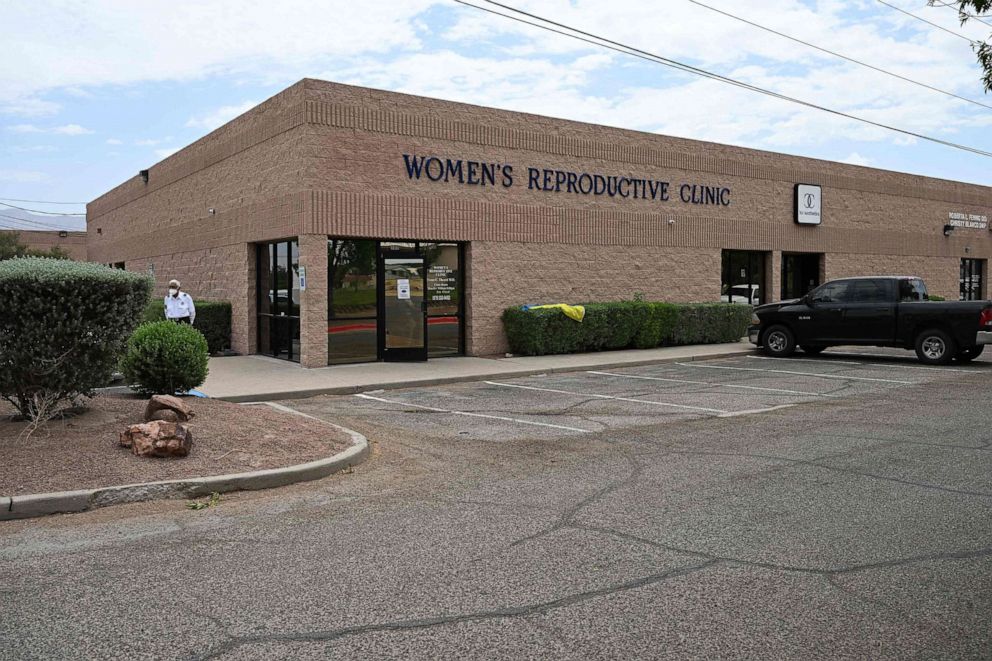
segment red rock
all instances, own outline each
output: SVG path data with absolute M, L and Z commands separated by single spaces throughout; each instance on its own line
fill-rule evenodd
M 138 456 L 151 457 L 180 457 L 188 455 L 193 441 L 192 433 L 184 424 L 159 420 L 132 425 L 120 433 L 120 444 L 125 447 L 130 447 L 133 453 Z

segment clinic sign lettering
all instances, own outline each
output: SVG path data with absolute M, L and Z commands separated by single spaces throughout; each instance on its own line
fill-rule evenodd
M 520 167 L 509 164 L 403 154 L 405 172 L 410 180 L 453 183 L 472 186 L 501 188 L 505 189 L 524 186 L 529 190 L 558 194 L 648 200 L 659 202 L 678 201 L 686 204 L 728 207 L 731 203 L 731 190 L 725 187 L 706 185 L 692 182 L 672 184 L 672 182 L 627 175 L 581 172 L 533 167 Z

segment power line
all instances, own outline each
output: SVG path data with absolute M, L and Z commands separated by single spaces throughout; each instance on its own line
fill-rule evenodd
M 721 75 L 601 37 L 491 0 L 482 0 L 488 3 L 525 16 L 571 31 L 567 32 L 487 8 L 472 4 L 464 0 L 453 0 L 457 3 L 512 20 L 604 48 L 721 82 L 810 108 L 923 140 L 988 157 L 992 157 L 992 152 L 895 127 L 789 96 Z M 572 32 L 588 37 L 578 36 Z
M 884 0 L 877 0 L 879 3 L 913 18 L 928 24 L 936 28 L 965 40 L 974 45 L 976 41 L 958 32 L 949 29 L 896 6 L 889 3 Z
M 717 13 L 795 42 L 884 74 L 945 95 L 979 106 L 992 110 L 992 106 L 930 85 L 881 68 L 831 50 L 821 47 L 738 16 L 695 0 L 686 0 L 689 2 Z
M 57 227 L 36 221 L 0 214 L 0 218 L 5 218 L 8 222 L 13 221 L 28 226 L 29 228 L 33 226 L 43 228 L 47 230 L 59 231 L 63 230 L 70 231 L 63 227 Z
M 0 206 L 8 207 L 22 211 L 38 214 L 61 216 L 85 217 L 86 213 L 68 213 L 52 212 L 33 209 L 26 208 L 14 205 L 4 202 L 0 202 Z
M 60 202 L 40 200 L 33 200 L 9 198 L 0 198 L 0 201 L 12 202 L 31 203 L 59 205 L 74 205 L 78 206 L 88 204 L 84 202 Z

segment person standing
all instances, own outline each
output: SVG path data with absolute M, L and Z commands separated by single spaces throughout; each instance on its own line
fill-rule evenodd
M 166 319 L 178 323 L 193 324 L 195 320 L 195 306 L 192 297 L 181 290 L 180 282 L 175 279 L 169 280 L 168 293 L 164 300 L 165 313 Z

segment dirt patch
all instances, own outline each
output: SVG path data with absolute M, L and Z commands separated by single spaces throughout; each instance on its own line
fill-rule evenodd
M 102 396 L 87 401 L 85 410 L 76 415 L 48 422 L 28 437 L 22 436 L 27 423 L 12 420 L 15 409 L 6 403 L 0 403 L 0 495 L 6 496 L 79 489 L 235 473 L 288 466 L 327 457 L 350 447 L 350 437 L 321 422 L 282 412 L 265 405 L 243 406 L 218 400 L 195 398 L 188 399 L 196 414 L 189 425 L 195 440 L 189 456 L 176 459 L 140 458 L 118 445 L 118 435 L 127 425 L 141 422 L 147 399 L 130 396 Z

